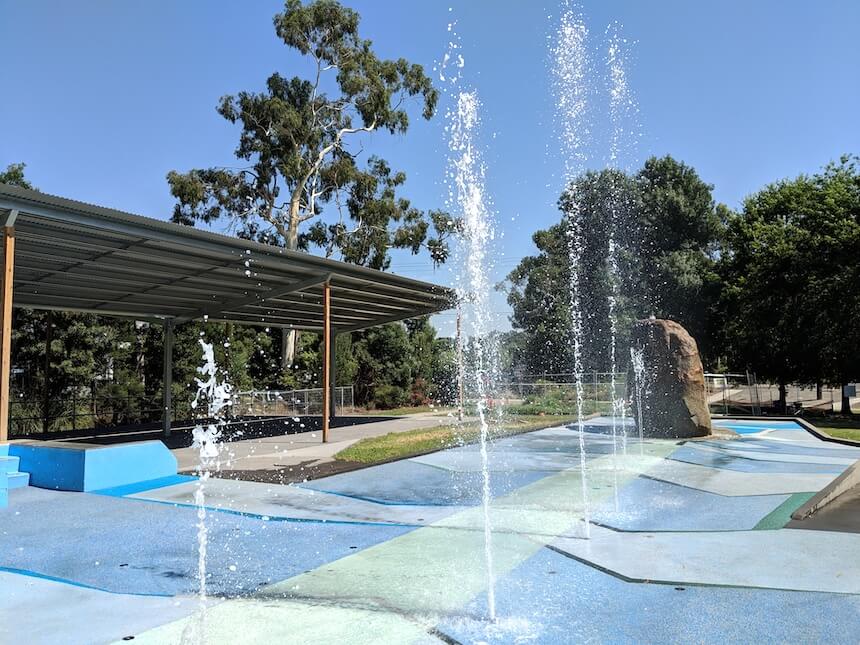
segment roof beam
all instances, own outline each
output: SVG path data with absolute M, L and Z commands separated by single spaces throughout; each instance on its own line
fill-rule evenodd
M 203 317 L 217 316 L 229 311 L 236 311 L 248 305 L 261 303 L 269 298 L 273 298 L 297 292 L 323 284 L 330 281 L 332 276 L 329 272 L 325 274 L 316 275 L 302 281 L 290 283 L 280 287 L 275 287 L 263 293 L 257 292 L 243 298 L 224 303 L 215 303 L 211 306 L 206 306 L 187 316 L 177 319 L 179 323 Z
M 400 321 L 408 319 L 415 318 L 435 313 L 439 310 L 431 307 L 423 311 L 415 311 L 405 318 L 402 314 L 383 317 L 374 319 L 365 323 L 339 329 L 338 332 L 348 332 L 357 331 L 371 327 L 387 323 Z

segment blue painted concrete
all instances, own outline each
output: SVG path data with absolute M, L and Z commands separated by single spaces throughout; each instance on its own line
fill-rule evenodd
M 709 451 L 698 450 L 693 446 L 685 445 L 672 452 L 668 459 L 688 463 L 705 466 L 712 468 L 752 473 L 807 473 L 838 474 L 844 471 L 846 466 L 839 464 L 828 464 L 749 459 L 744 457 Z
M 156 489 L 197 480 L 197 477 L 193 476 L 176 474 L 144 481 L 92 491 L 93 493 L 118 497 L 122 497 Z
M 619 490 L 617 511 L 614 497 L 605 500 L 594 510 L 592 518 L 596 522 L 619 530 L 636 531 L 715 531 L 752 530 L 759 521 L 788 499 L 790 495 L 770 495 L 729 497 L 685 487 L 666 482 L 640 477 L 633 480 Z
M 192 594 L 196 592 L 197 532 L 197 509 L 109 496 L 45 490 L 31 487 L 11 492 L 11 509 L 0 510 L 0 566 L 73 582 L 113 592 L 158 595 Z M 243 595 L 271 582 L 279 581 L 410 531 L 409 527 L 353 524 L 276 522 L 228 513 L 211 512 L 207 515 L 209 588 L 214 595 Z
M 805 428 L 799 424 L 793 421 L 769 421 L 757 420 L 753 421 L 722 419 L 715 419 L 711 422 L 716 426 L 730 429 L 739 434 L 752 434 L 761 432 L 767 430 L 796 430 L 806 432 Z
M 547 549 L 543 549 L 499 581 L 496 588 L 498 624 L 489 628 L 484 618 L 487 614 L 485 594 L 478 598 L 459 615 L 450 617 L 437 626 L 438 631 L 459 643 L 539 643 L 547 645 L 579 643 L 855 643 L 860 633 L 860 597 L 841 594 L 685 586 L 680 591 L 669 585 L 628 583 Z
M 0 509 L 6 508 L 8 505 L 8 479 L 6 471 L 0 471 Z
M 341 474 L 307 482 L 300 485 L 305 488 L 386 504 L 453 505 L 476 505 L 481 503 L 482 477 L 480 472 L 458 472 L 430 466 L 408 460 L 403 460 L 374 467 Z M 494 473 L 491 482 L 493 496 L 499 496 L 555 473 L 547 471 L 521 471 L 508 473 Z
M 17 488 L 25 487 L 29 485 L 29 473 L 23 472 L 12 472 L 6 473 L 7 481 L 7 488 L 11 490 Z
M 11 444 L 10 453 L 19 457 L 21 463 L 20 468 L 31 474 L 31 484 L 36 487 L 49 488 L 61 490 L 83 490 L 84 451 L 58 447 L 52 447 L 27 444 Z
M 0 456 L 0 472 L 15 472 L 19 470 L 19 458 L 11 456 Z
M 20 469 L 29 473 L 31 485 L 42 488 L 71 491 L 91 491 L 136 483 L 176 474 L 177 464 L 175 457 L 160 440 L 107 446 L 90 446 L 29 443 L 23 444 L 10 444 L 9 455 L 20 457 Z
M 732 448 L 747 451 L 757 451 L 770 454 L 783 454 L 860 459 L 860 449 L 843 446 L 838 446 L 811 439 L 815 443 L 777 441 L 754 437 L 745 437 L 735 440 L 727 441 L 709 440 L 696 443 L 721 448 Z

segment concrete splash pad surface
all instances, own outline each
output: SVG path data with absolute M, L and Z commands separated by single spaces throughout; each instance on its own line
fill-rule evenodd
M 756 438 L 695 443 L 649 441 L 642 449 L 631 440 L 627 457 L 613 458 L 607 436 L 590 435 L 589 481 L 595 521 L 590 541 L 582 539 L 579 460 L 572 431 L 559 428 L 502 440 L 493 446 L 493 471 L 498 481 L 492 515 L 501 622 L 487 626 L 481 514 L 467 490 L 474 475 L 474 447 L 459 449 L 400 462 L 397 470 L 378 467 L 291 487 L 220 480 L 209 482 L 214 539 L 209 552 L 215 597 L 206 617 L 209 642 L 438 642 L 442 638 L 465 642 L 568 642 L 572 639 L 625 642 L 756 640 L 753 635 L 799 643 L 860 633 L 858 535 L 786 529 L 754 530 L 766 518 L 779 527 L 782 508 L 811 485 L 831 480 L 856 451 L 795 433 L 796 440 Z M 25 496 L 13 496 L 11 510 L 20 512 L 0 532 L 0 554 L 26 543 L 48 545 L 30 552 L 2 556 L 1 566 L 19 571 L 0 576 L 0 611 L 13 617 L 0 627 L 0 637 L 28 632 L 28 642 L 57 642 L 57 624 L 37 619 L 61 602 L 68 609 L 62 642 L 106 642 L 134 634 L 135 642 L 178 643 L 196 604 L 191 595 L 196 554 L 193 532 L 193 482 L 134 494 L 134 499 L 77 494 L 62 500 L 46 490 L 40 513 L 25 510 Z M 676 461 L 677 451 L 704 448 L 723 460 L 762 454 L 761 463 L 779 461 L 777 469 L 742 471 Z M 25 571 L 64 580 L 37 580 L 53 600 L 48 605 L 26 589 L 35 579 Z M 119 569 L 120 559 L 134 558 L 132 545 L 147 543 L 132 577 Z M 791 463 L 826 465 L 834 473 L 791 472 Z M 95 632 L 90 625 L 102 609 L 112 612 L 108 626 Z M 174 598 L 151 598 L 129 594 L 150 589 Z M 184 571 L 190 578 L 164 576 L 167 570 Z M 830 621 L 835 614 L 841 622 L 836 633 Z M 52 532 L 73 540 L 48 539 Z M 748 628 L 739 632 L 738 613 Z M 463 488 L 441 486 L 445 479 Z M 784 623 L 773 616 L 792 615 Z

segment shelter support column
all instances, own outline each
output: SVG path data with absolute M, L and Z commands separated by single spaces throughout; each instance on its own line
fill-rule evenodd
M 328 442 L 331 404 L 331 366 L 333 353 L 332 348 L 331 307 L 331 296 L 330 281 L 323 284 L 323 355 L 322 378 L 322 443 Z
M 173 319 L 164 319 L 163 326 L 163 403 L 162 410 L 163 416 L 162 420 L 163 432 L 165 436 L 170 436 L 171 432 L 171 424 L 173 413 L 172 399 L 173 361 L 174 329 L 175 324 Z
M 15 235 L 14 224 L 18 211 L 12 210 L 7 215 L 3 224 L 2 242 L 3 252 L 2 285 L 0 283 L 0 292 L 2 296 L 0 303 L 0 442 L 8 442 L 9 432 L 9 416 L 11 365 L 11 339 L 15 244 Z

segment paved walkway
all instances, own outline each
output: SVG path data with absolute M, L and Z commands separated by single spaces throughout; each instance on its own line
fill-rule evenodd
M 333 461 L 334 455 L 363 438 L 451 424 L 456 420 L 446 414 L 432 413 L 423 413 L 394 418 L 382 421 L 335 427 L 330 430 L 330 441 L 324 444 L 321 440 L 321 434 L 318 430 L 275 436 L 233 441 L 223 446 L 221 468 L 229 470 L 270 470 L 301 465 L 312 466 Z M 189 472 L 195 470 L 199 461 L 198 451 L 193 447 L 177 448 L 172 451 L 177 459 L 179 472 Z
M 490 449 L 492 585 L 487 573 L 479 448 L 471 445 L 289 486 L 211 478 L 206 484 L 209 602 L 205 614 L 196 610 L 197 533 L 196 482 L 185 482 L 121 497 L 28 489 L 16 490 L 0 518 L 0 642 L 63 643 L 109 643 L 131 635 L 136 643 L 190 643 L 202 623 L 206 643 L 539 643 L 610 642 L 615 643 L 856 642 L 860 627 L 860 535 L 851 531 L 809 530 L 787 524 L 793 511 L 860 456 L 860 449 L 820 440 L 795 424 L 740 422 L 738 438 L 689 441 L 627 439 L 626 453 L 608 436 L 607 424 L 596 418 L 588 424 L 585 473 L 581 470 L 578 435 L 564 426 L 496 440 Z M 498 619 L 488 621 L 494 598 Z

